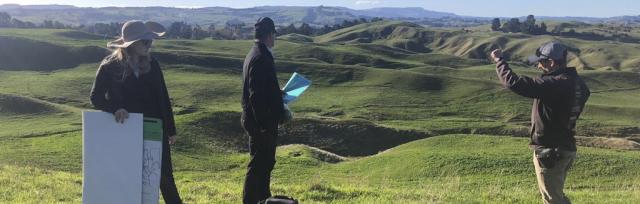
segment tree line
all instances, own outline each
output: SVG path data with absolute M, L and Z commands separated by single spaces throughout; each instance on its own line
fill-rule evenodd
M 510 33 L 508 32 L 515 33 L 522 33 L 536 35 L 541 35 L 548 34 L 547 26 L 543 21 L 540 25 L 536 24 L 536 20 L 534 15 L 528 15 L 524 22 L 520 22 L 520 18 L 512 18 L 505 22 L 501 24 L 501 20 L 498 18 L 493 18 L 491 26 L 491 30 L 496 31 L 500 31 Z
M 226 22 L 222 27 L 218 28 L 213 24 L 204 25 L 194 24 L 189 24 L 183 21 L 171 23 L 167 28 L 167 32 L 166 37 L 173 39 L 184 39 L 199 40 L 207 38 L 232 40 L 239 39 L 253 39 L 253 27 L 247 25 L 243 22 L 237 19 L 233 19 Z M 92 25 L 82 25 L 76 26 L 64 24 L 60 22 L 51 20 L 45 20 L 40 24 L 20 20 L 12 17 L 7 12 L 0 12 L 0 27 L 11 28 L 34 28 L 57 29 L 73 29 L 108 37 L 115 37 L 120 35 L 121 29 L 123 23 L 114 22 L 108 23 L 96 23 Z M 325 34 L 340 29 L 364 23 L 382 21 L 382 18 L 375 17 L 370 19 L 362 18 L 351 20 L 343 20 L 342 23 L 331 25 L 326 25 L 319 27 L 312 26 L 307 23 L 303 23 L 298 26 L 294 24 L 278 28 L 278 33 L 282 35 L 293 33 L 311 36 L 315 36 Z
M 284 35 L 288 34 L 293 33 L 310 36 L 314 36 L 321 35 L 337 30 L 344 28 L 350 27 L 361 24 L 373 22 L 383 21 L 385 19 L 377 17 L 375 17 L 370 19 L 362 18 L 351 20 L 343 20 L 342 23 L 336 24 L 331 26 L 327 25 L 320 27 L 314 27 L 307 23 L 302 23 L 300 26 L 296 27 L 293 23 L 285 27 L 278 29 L 278 33 Z
M 244 22 L 237 20 L 231 20 L 226 22 L 222 28 L 218 29 L 213 24 L 202 26 L 197 24 L 193 25 L 185 22 L 174 22 L 168 27 L 167 38 L 184 39 L 189 39 L 198 40 L 207 38 L 216 39 L 228 39 L 232 40 L 239 39 L 253 39 L 253 27 L 247 26 Z M 345 20 L 340 24 L 336 24 L 332 26 L 326 25 L 322 27 L 314 27 L 307 23 L 303 23 L 298 26 L 292 23 L 287 26 L 277 28 L 279 34 L 284 35 L 293 33 L 311 36 L 315 36 L 325 34 L 340 29 L 360 24 L 372 22 L 382 21 L 382 18 L 373 18 L 369 20 L 364 18 L 349 20 Z
M 71 29 L 75 28 L 74 26 L 66 24 L 64 24 L 58 21 L 48 20 L 44 20 L 42 23 L 38 24 L 31 22 L 27 21 L 23 21 L 12 17 L 12 16 L 5 12 L 0 12 L 0 28 L 37 28 L 60 29 Z
M 547 31 L 547 25 L 543 22 L 538 25 L 534 16 L 530 14 L 523 23 L 517 18 L 512 18 L 501 24 L 500 18 L 493 18 L 490 30 L 515 33 L 523 33 L 535 35 L 549 35 L 569 37 L 585 40 L 597 40 L 595 41 L 608 40 L 630 43 L 636 43 L 640 42 L 640 39 L 639 39 L 624 32 L 631 32 L 632 28 L 627 26 L 606 26 L 602 24 L 595 25 L 601 32 L 612 34 L 609 36 L 589 31 L 577 32 L 573 27 L 574 25 L 570 23 L 562 23 L 554 27 L 551 31 Z M 590 24 L 583 23 L 587 26 L 590 26 Z M 567 29 L 568 27 L 568 31 L 564 31 Z

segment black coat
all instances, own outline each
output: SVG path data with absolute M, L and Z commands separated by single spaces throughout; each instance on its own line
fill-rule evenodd
M 589 89 L 574 68 L 566 68 L 557 70 L 551 73 L 544 74 L 540 77 L 532 78 L 515 74 L 505 61 L 499 61 L 497 67 L 497 75 L 504 87 L 508 88 L 519 95 L 534 99 L 532 107 L 531 124 L 531 145 L 545 147 L 559 148 L 571 151 L 576 151 L 575 136 L 576 123 L 590 95 Z
M 118 62 L 105 60 L 100 66 L 97 72 L 95 81 L 90 94 L 91 102 L 95 108 L 106 112 L 113 113 L 119 109 L 122 108 L 132 113 L 143 113 L 145 117 L 152 117 L 161 119 L 163 122 L 163 131 L 165 136 L 171 136 L 176 135 L 176 130 L 172 108 L 162 71 L 157 60 L 152 59 L 151 64 L 151 68 L 149 72 L 141 75 L 138 79 L 132 73 L 124 74 L 125 67 Z
M 243 125 L 246 129 L 257 128 L 260 130 L 276 130 L 278 123 L 280 123 L 284 114 L 284 106 L 281 92 L 275 69 L 274 58 L 264 43 L 256 43 L 246 56 L 243 66 L 243 84 L 242 107 L 243 111 L 242 115 Z

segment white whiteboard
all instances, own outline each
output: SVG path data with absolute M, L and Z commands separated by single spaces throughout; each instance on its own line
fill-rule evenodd
M 116 123 L 113 114 L 100 112 L 83 111 L 83 203 L 88 204 L 112 204 L 116 203 L 129 204 L 142 203 L 143 126 L 143 118 L 142 114 L 130 114 L 124 124 Z
M 142 204 L 155 204 L 159 203 L 159 197 L 160 193 L 159 191 L 161 175 L 162 155 L 162 142 L 160 141 L 144 140 L 143 172 L 142 175 Z
M 163 137 L 162 121 L 158 119 L 148 118 L 144 118 L 143 129 L 143 135 L 144 145 L 143 158 L 142 189 L 142 204 L 155 204 L 159 203 L 159 188 L 161 176 Z

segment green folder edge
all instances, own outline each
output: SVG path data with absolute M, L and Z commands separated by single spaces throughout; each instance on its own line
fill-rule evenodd
M 143 122 L 143 138 L 144 140 L 157 141 L 162 141 L 163 133 L 162 124 L 162 120 L 160 119 L 148 117 L 144 117 Z

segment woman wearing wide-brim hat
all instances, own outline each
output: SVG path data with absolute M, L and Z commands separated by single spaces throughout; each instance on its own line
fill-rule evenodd
M 123 25 L 120 39 L 108 43 L 108 47 L 113 49 L 113 53 L 105 58 L 99 67 L 91 92 L 91 102 L 97 109 L 114 114 L 116 122 L 123 123 L 130 113 L 141 113 L 146 117 L 159 118 L 163 125 L 163 144 L 160 188 L 165 202 L 169 204 L 182 203 L 173 176 L 169 144 L 173 145 L 176 140 L 176 130 L 170 100 L 161 69 L 157 60 L 150 56 L 150 50 L 153 40 L 164 35 L 167 30 L 161 25 L 155 22 L 129 21 Z

